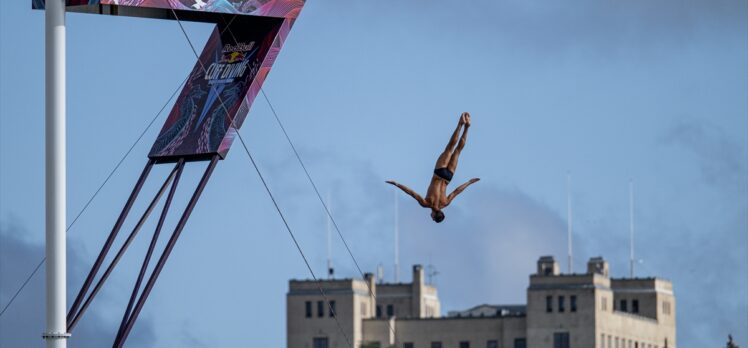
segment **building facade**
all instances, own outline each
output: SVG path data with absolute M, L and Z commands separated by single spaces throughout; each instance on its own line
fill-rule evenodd
M 538 260 L 536 273 L 529 276 L 526 305 L 480 305 L 464 311 L 452 311 L 443 317 L 436 287 L 424 283 L 424 270 L 419 264 L 413 267 L 412 283 L 376 283 L 372 274 L 366 274 L 365 279 L 342 279 L 314 281 L 291 279 L 287 296 L 287 347 L 292 348 L 387 348 L 570 348 L 676 348 L 675 301 L 671 282 L 658 278 L 609 278 L 608 262 L 599 257 L 590 259 L 585 274 L 561 274 L 554 257 L 544 256 Z

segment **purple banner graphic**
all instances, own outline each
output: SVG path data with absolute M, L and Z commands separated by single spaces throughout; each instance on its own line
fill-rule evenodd
M 158 162 L 171 162 L 183 158 L 190 160 L 206 160 L 217 154 L 222 160 L 227 153 L 282 46 L 290 30 L 304 5 L 305 0 L 66 0 L 68 11 L 87 13 L 216 23 L 217 25 L 200 56 L 148 156 Z M 33 8 L 44 9 L 45 0 L 32 0 Z
M 274 18 L 261 18 L 237 17 L 227 26 L 220 24 L 216 27 L 187 81 L 170 114 L 151 150 L 149 157 L 161 161 L 182 157 L 188 157 L 197 159 L 208 158 L 215 154 L 225 157 L 236 133 L 234 129 L 240 127 L 256 94 L 248 94 L 272 48 L 274 41 L 282 26 L 283 20 Z

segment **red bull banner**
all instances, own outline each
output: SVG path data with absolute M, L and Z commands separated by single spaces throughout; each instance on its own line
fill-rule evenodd
M 277 50 L 273 51 L 273 44 L 281 28 L 283 20 L 272 18 L 237 18 L 229 25 L 218 24 L 214 30 L 165 123 L 151 150 L 149 157 L 161 161 L 173 158 L 187 157 L 196 159 L 209 158 L 214 154 L 219 154 L 223 159 L 229 149 L 249 110 L 251 104 L 258 92 Z
M 171 162 L 183 158 L 187 160 L 208 160 L 215 154 L 224 159 L 248 113 L 248 112 L 304 3 L 304 0 L 67 0 L 67 11 L 74 12 L 130 16 L 216 23 L 214 30 L 188 78 L 176 102 L 151 149 L 149 157 L 157 162 Z M 32 0 L 33 8 L 44 9 L 44 0 Z

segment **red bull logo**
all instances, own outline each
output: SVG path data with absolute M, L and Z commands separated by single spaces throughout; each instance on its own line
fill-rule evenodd
M 221 51 L 221 55 L 219 60 L 211 64 L 206 70 L 205 77 L 211 84 L 222 83 L 230 83 L 235 81 L 235 79 L 243 77 L 257 50 L 253 41 L 248 44 L 244 43 L 239 43 L 234 45 L 228 44 L 224 45 Z
M 229 59 L 234 59 L 234 61 L 222 61 L 211 64 L 206 71 L 205 75 L 205 79 L 216 83 L 226 83 L 233 82 L 235 79 L 243 76 L 247 69 L 250 59 L 237 58 L 237 56 L 229 57 Z
M 255 44 L 254 40 L 248 44 L 241 42 L 234 45 L 230 44 L 225 44 L 222 50 L 223 52 L 244 51 L 250 51 L 254 48 Z
M 221 61 L 221 63 L 235 63 L 240 62 L 244 60 L 246 56 L 246 52 L 224 52 Z

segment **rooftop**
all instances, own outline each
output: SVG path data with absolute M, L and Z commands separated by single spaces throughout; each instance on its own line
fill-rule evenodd
M 456 318 L 489 317 L 520 317 L 526 315 L 526 305 L 498 305 L 482 304 L 463 311 L 450 311 L 447 316 L 449 318 Z

